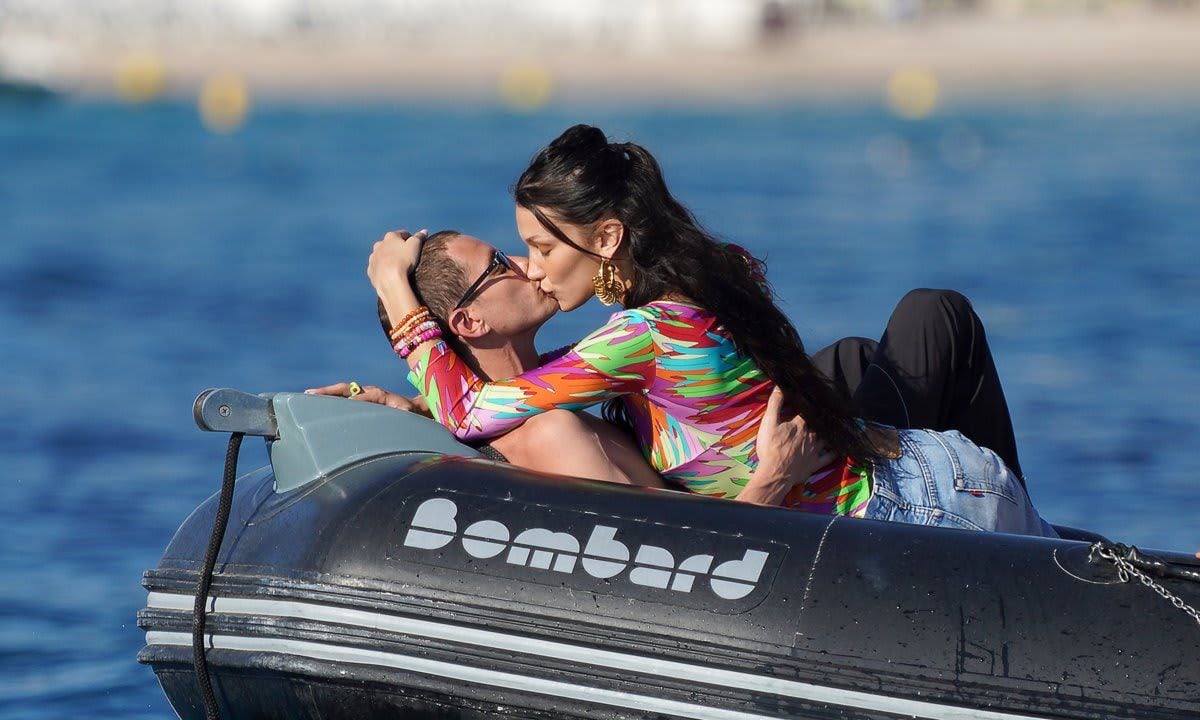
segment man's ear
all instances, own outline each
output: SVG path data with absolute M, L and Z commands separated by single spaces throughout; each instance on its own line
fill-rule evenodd
M 611 261 L 621 247 L 625 238 L 626 229 L 623 223 L 614 217 L 599 222 L 596 226 L 594 237 L 597 244 L 596 253 Z
M 483 320 L 475 315 L 469 306 L 451 311 L 446 322 L 448 329 L 453 335 L 464 338 L 473 338 L 480 337 L 490 332 L 490 326 Z

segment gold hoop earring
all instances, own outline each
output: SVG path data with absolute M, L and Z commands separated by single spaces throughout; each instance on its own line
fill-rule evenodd
M 592 278 L 595 295 L 604 306 L 610 306 L 621 300 L 624 294 L 622 285 L 616 275 L 616 268 L 606 259 L 602 258 L 596 275 Z

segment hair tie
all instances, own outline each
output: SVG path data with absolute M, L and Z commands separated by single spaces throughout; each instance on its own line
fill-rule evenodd
M 614 154 L 615 152 L 616 174 L 627 182 L 631 177 L 633 173 L 633 154 L 629 149 L 631 143 L 611 143 L 609 147 Z
M 766 286 L 765 264 L 740 245 L 729 243 L 725 247 L 738 255 L 748 265 L 753 279 L 761 285 Z

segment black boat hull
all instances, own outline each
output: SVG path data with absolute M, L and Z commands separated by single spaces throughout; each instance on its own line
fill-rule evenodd
M 291 491 L 275 492 L 270 466 L 240 478 L 211 593 L 206 656 L 223 717 L 588 718 L 979 718 L 1200 718 L 1200 624 L 1139 583 L 1122 582 L 1112 564 L 1095 562 L 1086 543 L 910 526 L 762 508 L 693 496 L 542 476 L 484 460 L 405 451 L 357 461 Z M 138 618 L 148 640 L 138 659 L 152 666 L 181 718 L 203 718 L 204 710 L 191 664 L 191 604 L 216 505 L 215 498 L 198 508 L 177 533 L 158 568 L 145 573 L 150 600 Z M 1196 583 L 1163 578 L 1162 585 L 1192 607 L 1200 602 Z

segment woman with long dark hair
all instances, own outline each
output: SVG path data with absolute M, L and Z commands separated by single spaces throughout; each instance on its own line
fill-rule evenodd
M 655 470 L 668 480 L 694 492 L 829 513 L 1031 534 L 1054 534 L 1034 511 L 1018 478 L 992 453 L 956 434 L 866 426 L 811 362 L 793 325 L 774 302 L 760 262 L 741 248 L 717 241 L 668 190 L 657 162 L 642 146 L 610 142 L 599 129 L 573 126 L 535 156 L 514 187 L 517 227 L 530 252 L 528 275 L 566 311 L 593 298 L 625 306 L 601 328 L 532 371 L 507 380 L 484 383 L 470 373 L 444 343 L 420 333 L 401 338 L 417 389 L 425 396 L 435 417 L 462 439 L 480 439 L 508 430 L 532 415 L 554 408 L 579 409 L 606 401 L 605 416 L 631 429 Z M 802 420 L 814 471 L 784 482 L 752 482 L 757 460 L 756 436 L 770 405 L 781 401 Z M 419 240 L 377 243 L 368 272 L 391 317 L 420 312 L 406 277 L 419 251 Z

